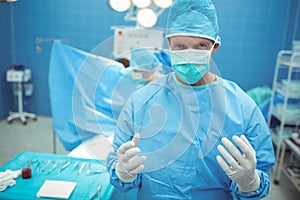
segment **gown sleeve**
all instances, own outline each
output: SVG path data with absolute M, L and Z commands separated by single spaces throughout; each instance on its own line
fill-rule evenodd
M 272 139 L 270 134 L 269 129 L 263 116 L 259 108 L 255 105 L 251 104 L 244 109 L 244 122 L 246 131 L 245 135 L 249 141 L 256 152 L 257 163 L 256 170 L 260 178 L 261 182 L 259 187 L 256 191 L 249 193 L 244 193 L 239 191 L 236 183 L 232 182 L 231 185 L 231 190 L 236 199 L 260 199 L 268 195 L 270 187 L 269 169 L 274 165 L 275 159 L 274 151 L 272 143 Z
M 119 117 L 114 135 L 114 141 L 113 143 L 114 151 L 109 153 L 108 157 L 107 158 L 107 171 L 109 172 L 111 184 L 117 188 L 123 191 L 128 191 L 135 188 L 139 187 L 141 183 L 141 176 L 139 173 L 137 177 L 133 182 L 129 183 L 123 183 L 117 176 L 115 170 L 116 164 L 118 160 L 117 155 L 117 151 L 120 146 L 124 143 L 133 139 L 134 132 L 132 114 L 132 109 L 133 103 L 132 105 L 131 97 L 128 102 L 124 107 L 121 112 Z

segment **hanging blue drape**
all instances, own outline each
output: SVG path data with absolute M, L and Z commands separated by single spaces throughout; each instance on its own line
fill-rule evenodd
M 122 64 L 107 58 L 101 57 L 61 43 L 59 41 L 55 41 L 52 46 L 50 62 L 49 77 L 49 84 L 51 108 L 53 120 L 54 130 L 66 150 L 70 151 L 79 145 L 86 139 L 100 133 L 107 137 L 114 133 L 115 124 L 120 112 L 130 95 L 141 86 L 132 80 L 131 76 L 132 68 L 124 68 Z M 161 63 L 166 63 L 169 59 L 167 53 L 161 54 L 161 59 L 166 60 Z M 163 73 L 168 73 L 171 71 L 169 67 L 164 66 Z
M 53 119 L 54 130 L 61 141 L 65 149 L 69 151 L 73 149 L 86 139 L 97 134 L 103 134 L 107 136 L 113 133 L 114 123 L 111 99 L 116 84 L 124 75 L 122 65 L 111 60 L 91 54 L 59 42 L 54 42 L 52 47 L 49 74 L 49 86 L 50 92 L 51 108 Z

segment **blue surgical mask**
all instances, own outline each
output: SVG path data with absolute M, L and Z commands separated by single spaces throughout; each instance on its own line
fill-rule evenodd
M 212 49 L 210 50 L 200 50 L 190 49 L 187 49 L 183 50 L 171 51 L 172 68 L 181 80 L 188 84 L 194 84 L 198 82 L 208 71 L 210 67 L 209 62 L 210 64 L 211 53 Z
M 133 71 L 132 74 L 132 79 L 138 84 L 146 84 L 147 82 L 147 80 L 143 79 L 143 74 L 141 72 L 137 72 Z

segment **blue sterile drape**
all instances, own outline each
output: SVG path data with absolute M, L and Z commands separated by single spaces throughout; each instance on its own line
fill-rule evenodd
M 52 47 L 49 74 L 49 82 L 51 105 L 52 114 L 53 118 L 54 130 L 64 146 L 66 150 L 71 150 L 80 144 L 84 140 L 96 134 L 101 134 L 110 135 L 114 126 L 114 122 L 112 108 L 111 99 L 115 86 L 124 74 L 122 65 L 109 59 L 94 55 L 64 44 L 58 42 L 54 42 Z
M 109 136 L 114 133 L 115 121 L 130 95 L 141 86 L 132 80 L 131 75 L 132 68 L 124 68 L 123 65 L 110 59 L 95 55 L 56 41 L 53 44 L 51 53 L 49 75 L 49 82 L 51 106 L 54 128 L 55 132 L 61 141 L 66 150 L 70 151 L 80 144 L 86 139 L 98 134 Z M 164 62 L 168 63 L 168 54 L 157 53 Z M 171 72 L 170 67 L 164 64 L 163 73 Z

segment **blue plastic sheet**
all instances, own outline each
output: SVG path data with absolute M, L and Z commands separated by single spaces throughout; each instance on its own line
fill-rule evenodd
M 72 111 L 72 92 L 75 78 L 80 66 L 87 57 L 86 53 L 59 43 L 55 41 L 52 48 L 51 56 L 49 74 L 49 83 L 51 106 L 54 128 L 55 133 L 56 133 L 64 146 L 66 150 L 71 150 L 81 143 L 81 140 L 78 135 L 74 121 Z
M 49 75 L 49 81 L 51 105 L 54 127 L 54 131 L 58 136 L 66 150 L 70 151 L 76 147 L 86 139 L 98 134 L 103 134 L 108 136 L 112 133 L 115 123 L 112 115 L 111 98 L 114 86 L 122 76 L 121 70 L 124 69 L 122 65 L 109 59 L 94 55 L 58 42 L 54 42 L 52 49 L 51 55 Z
M 113 133 L 115 126 L 115 122 L 118 117 L 121 110 L 132 93 L 142 86 L 133 81 L 131 77 L 132 68 L 124 68 L 122 64 L 114 61 L 110 59 L 95 55 L 58 42 L 54 42 L 52 47 L 49 74 L 49 81 L 51 105 L 52 114 L 53 118 L 54 130 L 58 136 L 66 150 L 70 151 L 87 139 L 98 134 L 102 134 L 109 137 Z M 160 59 L 168 59 L 167 54 Z M 172 70 L 165 69 L 164 72 L 167 73 Z

